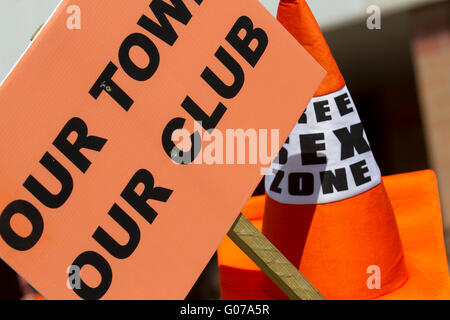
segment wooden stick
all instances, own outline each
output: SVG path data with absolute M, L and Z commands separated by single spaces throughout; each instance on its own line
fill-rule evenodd
M 43 26 L 45 24 L 41 24 L 38 28 L 33 34 L 30 39 L 30 41 L 33 41 L 36 36 Z
M 263 272 L 292 300 L 324 300 L 324 298 L 320 293 L 298 270 L 295 266 L 290 263 L 287 259 L 248 219 L 244 215 L 240 214 L 228 233 L 228 235 L 231 239 L 246 255 L 250 257 Z

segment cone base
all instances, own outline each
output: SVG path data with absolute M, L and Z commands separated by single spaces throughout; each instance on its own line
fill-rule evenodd
M 450 299 L 450 280 L 442 228 L 442 223 L 436 179 L 434 173 L 430 170 L 384 177 L 383 181 L 394 211 L 404 249 L 404 255 L 409 277 L 401 287 L 376 298 L 377 299 Z M 229 300 L 256 300 L 275 299 L 262 290 L 261 284 L 263 275 L 259 268 L 227 237 L 218 248 L 219 268 L 222 299 Z M 243 210 L 243 214 L 247 216 L 258 229 L 262 229 L 262 219 L 265 196 L 251 198 Z M 361 299 L 361 297 L 355 296 L 347 299 Z M 313 283 L 317 288 L 321 285 Z M 338 297 L 330 297 L 334 299 L 341 299 Z

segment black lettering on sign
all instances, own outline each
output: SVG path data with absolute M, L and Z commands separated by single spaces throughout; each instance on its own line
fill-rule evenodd
M 119 59 L 121 66 L 126 73 L 132 78 L 137 81 L 145 81 L 151 78 L 156 71 L 159 65 L 160 58 L 158 49 L 152 41 L 144 35 L 140 33 L 135 33 L 128 36 L 122 43 L 119 50 Z M 147 55 L 149 59 L 149 63 L 145 68 L 141 68 L 132 61 L 130 56 L 130 52 L 133 47 L 140 47 Z
M 331 170 L 320 172 L 320 174 L 323 192 L 325 194 L 333 193 L 335 188 L 339 192 L 348 190 L 348 186 L 346 172 L 345 168 L 340 168 L 335 170 L 335 174 Z
M 56 139 L 54 140 L 53 145 L 71 161 L 81 172 L 86 173 L 92 162 L 84 156 L 80 151 L 82 149 L 94 150 L 95 151 L 100 152 L 104 146 L 107 140 L 103 138 L 95 136 L 88 136 L 88 129 L 86 124 L 81 118 L 73 118 L 67 122 L 67 123 L 58 135 Z M 77 134 L 76 140 L 73 143 L 68 140 L 69 136 L 73 133 Z
M 359 155 L 371 151 L 370 147 L 368 143 L 364 137 L 364 129 L 361 122 L 350 127 L 350 132 L 347 127 L 333 131 L 335 135 L 339 140 L 341 144 L 341 160 L 345 160 L 354 156 L 355 148 Z
M 218 123 L 221 119 L 225 113 L 227 109 L 220 101 L 210 117 L 189 97 L 188 95 L 182 103 L 182 107 L 192 116 L 192 118 L 202 125 L 203 128 L 210 133 L 215 129 Z
M 172 136 L 175 131 L 183 128 L 186 119 L 182 118 L 174 118 L 167 124 L 163 131 L 162 136 L 162 145 L 165 152 L 175 163 L 186 165 L 192 163 L 201 151 L 202 144 L 202 140 L 200 135 L 197 131 L 190 135 L 191 144 L 191 151 L 182 151 L 173 143 Z
M 149 200 L 154 200 L 166 203 L 173 191 L 165 188 L 158 187 L 154 187 L 154 180 L 152 174 L 148 171 L 144 169 L 139 169 L 133 176 L 123 191 L 121 195 L 135 210 L 151 224 L 157 216 L 156 211 L 146 202 Z M 117 259 L 126 259 L 135 251 L 140 241 L 140 231 L 136 222 L 120 208 L 117 204 L 114 203 L 108 214 L 128 233 L 129 239 L 126 244 L 120 244 L 115 240 L 102 228 L 98 227 L 92 237 L 110 254 Z M 89 286 L 80 278 L 80 288 L 72 288 L 77 295 L 84 299 L 90 300 L 102 298 L 108 290 L 111 284 L 113 276 L 112 270 L 107 260 L 99 254 L 93 251 L 86 251 L 79 255 L 72 264 L 80 269 L 87 265 L 94 267 L 101 276 L 101 283 L 95 288 Z M 136 188 L 142 184 L 144 189 L 139 195 L 136 191 Z
M 275 163 L 282 164 L 286 164 L 288 160 L 288 150 L 283 146 L 280 150 L 278 154 L 273 161 Z M 288 137 L 285 142 L 285 144 L 289 144 L 289 137 Z
M 126 111 L 128 111 L 134 102 L 112 79 L 113 76 L 118 69 L 111 61 L 109 63 L 89 92 L 91 96 L 96 100 L 104 90 Z
M 288 153 L 287 149 L 283 146 L 280 150 L 277 156 L 274 160 L 274 163 L 282 164 L 286 164 L 288 160 Z
M 188 9 L 185 5 L 182 0 L 170 0 L 171 5 L 161 0 L 153 0 L 149 6 L 159 23 L 159 24 L 151 20 L 151 19 L 144 15 L 139 19 L 138 24 L 140 26 L 163 41 L 171 46 L 174 44 L 178 37 L 176 32 L 166 16 L 169 16 L 181 23 L 185 25 L 189 22 L 192 16 Z M 202 3 L 197 1 L 198 4 Z
M 86 251 L 79 255 L 72 264 L 73 266 L 77 266 L 80 270 L 87 265 L 94 267 L 101 276 L 101 281 L 99 285 L 94 288 L 89 286 L 80 278 L 80 288 L 73 288 L 74 292 L 83 299 L 88 300 L 96 300 L 101 298 L 108 290 L 111 284 L 113 275 L 112 270 L 108 262 L 99 254 L 95 252 L 91 251 Z
M 209 67 L 206 67 L 201 76 L 211 88 L 215 90 L 221 97 L 228 99 L 234 98 L 238 94 L 242 87 L 244 83 L 245 76 L 242 68 L 236 60 L 221 46 L 220 46 L 215 55 L 222 64 L 233 74 L 234 80 L 232 84 L 230 85 L 225 84 Z
M 250 18 L 246 16 L 241 16 L 236 22 L 226 37 L 226 39 L 245 60 L 253 67 L 255 67 L 268 45 L 268 39 L 267 35 L 263 29 L 259 28 L 253 28 L 253 24 Z M 246 33 L 244 38 L 240 38 L 239 34 L 244 29 Z M 255 49 L 251 49 L 251 45 L 254 39 L 257 43 Z
M 133 33 L 124 40 L 119 50 L 119 59 L 122 67 L 129 76 L 138 81 L 144 81 L 149 79 L 156 71 L 159 65 L 159 51 L 153 42 L 143 34 L 139 33 Z M 161 0 L 153 0 L 150 4 L 150 8 L 160 24 L 153 21 L 143 14 L 137 24 L 166 43 L 172 46 L 175 42 L 178 36 L 168 19 L 167 16 L 171 17 L 185 25 L 189 22 L 192 16 L 182 0 L 171 0 L 173 6 Z M 98 99 L 102 91 L 106 90 L 109 95 L 126 111 L 130 109 L 134 102 L 112 79 L 118 68 L 110 61 L 109 63 L 93 86 L 89 92 L 94 99 Z M 130 59 L 130 51 L 133 46 L 137 46 L 144 50 L 149 57 L 149 64 L 144 68 L 139 67 Z M 200 5 L 202 1 L 196 0 L 196 3 Z
M 24 251 L 31 249 L 39 240 L 42 234 L 44 227 L 44 223 L 40 212 L 30 203 L 24 200 L 17 200 L 10 203 L 4 210 L 0 218 L 0 233 L 5 242 L 14 249 Z M 71 118 L 63 128 L 55 139 L 53 144 L 73 163 L 85 174 L 91 163 L 79 150 L 85 148 L 99 152 L 105 144 L 107 140 L 99 137 L 87 135 L 87 126 L 84 121 L 78 118 Z M 33 176 L 29 175 L 23 185 L 34 197 L 47 207 L 55 209 L 61 207 L 69 198 L 73 190 L 74 185 L 72 176 L 68 170 L 47 151 L 39 162 L 45 168 L 57 179 L 61 186 L 60 190 L 56 193 L 52 193 L 45 187 Z M 21 214 L 28 219 L 32 226 L 32 230 L 31 234 L 24 238 L 15 233 L 12 229 L 10 223 L 12 216 L 16 214 Z M 70 142 L 69 137 L 74 131 L 77 135 L 74 142 Z
M 351 165 L 350 166 L 350 167 L 356 186 L 358 186 L 362 185 L 371 181 L 371 179 L 370 175 L 364 175 L 369 172 L 369 169 L 365 160 L 363 160 Z
M 151 224 L 158 215 L 156 211 L 146 202 L 149 200 L 155 200 L 161 202 L 167 202 L 173 191 L 173 190 L 160 187 L 154 187 L 154 179 L 151 173 L 144 169 L 137 171 L 121 194 L 122 198 L 124 199 Z M 144 184 L 144 189 L 140 195 L 136 191 L 136 187 L 141 184 Z
M 341 116 L 343 116 L 350 113 L 354 111 L 351 107 L 349 109 L 348 105 L 352 103 L 351 102 L 347 93 L 345 93 L 335 98 L 335 101 L 336 103 Z
M 322 122 L 330 120 L 332 120 L 332 117 L 328 114 L 326 114 L 330 112 L 329 102 L 326 100 L 322 101 L 314 102 L 313 104 L 317 121 L 318 122 Z
M 46 152 L 40 161 L 40 163 L 61 183 L 61 190 L 57 194 L 53 194 L 31 175 L 27 179 L 23 185 L 29 192 L 33 195 L 43 204 L 49 208 L 53 208 L 53 209 L 61 207 L 68 199 L 73 189 L 73 180 L 71 175 L 68 170 L 63 167 L 52 155 Z
M 106 250 L 114 257 L 118 259 L 126 259 L 134 252 L 138 245 L 140 241 L 140 231 L 138 226 L 134 220 L 128 215 L 115 203 L 108 213 L 108 215 L 114 219 L 128 234 L 129 240 L 126 244 L 122 245 L 112 238 L 102 227 L 98 227 L 93 236 L 92 237 Z
M 281 194 L 282 190 L 279 186 L 284 176 L 284 171 L 278 170 L 277 170 L 275 174 L 275 176 L 270 187 L 270 191 L 272 191 Z
M 227 36 L 228 41 L 253 67 L 257 63 L 264 51 L 268 43 L 267 36 L 263 30 L 258 28 L 253 29 L 253 24 L 248 17 L 240 17 L 236 22 Z M 202 73 L 201 77 L 211 88 L 223 98 L 230 99 L 235 97 L 243 87 L 245 79 L 244 71 L 238 62 L 220 45 L 214 56 L 230 71 L 233 76 L 233 82 L 227 85 L 207 66 Z M 191 143 L 191 149 L 188 151 L 182 151 L 173 143 L 172 136 L 175 131 L 183 128 L 186 119 L 179 117 L 171 119 L 162 132 L 162 145 L 165 152 L 173 161 L 179 164 L 191 164 L 200 152 L 202 145 L 201 136 L 198 132 L 194 132 L 190 137 Z M 209 132 L 217 126 L 227 109 L 220 101 L 210 117 L 208 116 L 188 95 L 181 105 L 197 122 L 201 121 L 203 128 Z M 256 39 L 258 43 L 255 50 L 250 49 L 251 42 Z M 246 35 L 242 40 L 238 35 L 241 30 L 247 31 Z
M 12 248 L 19 251 L 26 251 L 32 248 L 38 242 L 42 235 L 44 228 L 44 224 L 43 219 L 39 211 L 30 203 L 24 200 L 17 200 L 10 203 L 3 211 L 0 217 L 0 234 L 3 240 Z M 25 237 L 20 236 L 12 229 L 11 220 L 15 214 L 19 214 L 25 217 L 30 223 L 32 227 L 31 233 Z
M 324 133 L 315 133 L 313 134 L 308 134 L 300 135 L 300 143 L 302 164 L 307 165 L 326 164 L 327 160 L 326 156 L 318 157 L 317 151 L 322 151 L 326 149 L 325 143 L 318 143 L 316 142 L 325 140 Z
M 307 116 L 305 112 L 304 112 L 298 121 L 298 123 L 306 124 L 307 122 Z
M 301 196 L 306 196 L 314 194 L 314 175 L 309 172 L 294 172 L 289 174 L 288 179 L 288 189 L 290 195 Z

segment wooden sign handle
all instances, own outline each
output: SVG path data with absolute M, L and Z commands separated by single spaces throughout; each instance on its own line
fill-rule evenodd
M 246 255 L 250 257 L 261 270 L 292 300 L 324 300 L 324 298 L 320 293 L 298 270 L 244 215 L 239 214 L 239 216 L 227 234 L 231 239 Z
M 30 41 L 33 41 L 36 36 L 43 26 L 45 24 L 41 24 L 33 34 L 30 38 Z

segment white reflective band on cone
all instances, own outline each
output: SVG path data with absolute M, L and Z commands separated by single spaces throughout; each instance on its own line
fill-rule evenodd
M 279 155 L 267 172 L 265 179 L 266 193 L 273 199 L 281 203 L 292 204 L 322 204 L 346 199 L 364 192 L 379 184 L 381 180 L 380 170 L 374 158 L 368 141 L 353 101 L 346 86 L 342 89 L 329 95 L 313 98 L 306 109 L 304 114 L 294 128 Z

